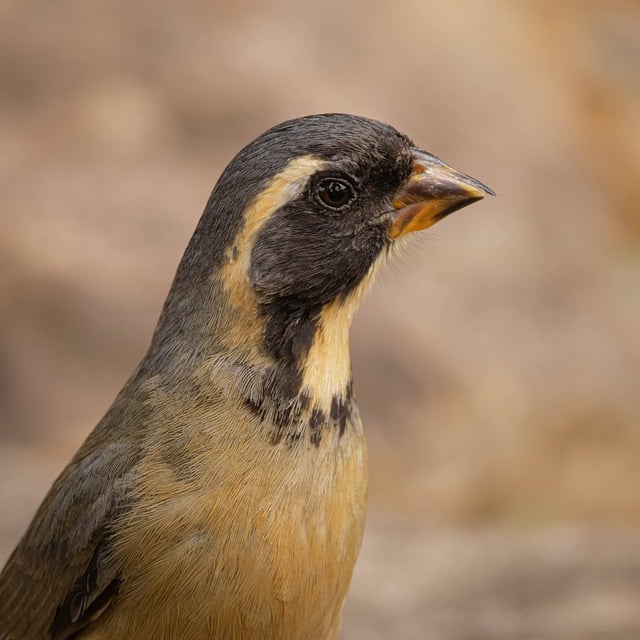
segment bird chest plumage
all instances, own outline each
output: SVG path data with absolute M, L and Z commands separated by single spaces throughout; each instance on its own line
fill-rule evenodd
M 366 448 L 359 420 L 347 425 L 341 436 L 339 430 L 327 431 L 317 445 L 306 439 L 274 444 L 265 439 L 265 426 L 236 408 L 228 409 L 228 429 L 208 429 L 208 411 L 204 406 L 196 421 L 201 427 L 198 434 L 191 434 L 184 456 L 190 464 L 177 463 L 173 454 L 159 446 L 140 464 L 136 487 L 131 497 L 137 507 L 123 516 L 118 528 L 125 533 L 113 548 L 114 559 L 131 576 L 119 589 L 124 605 L 104 614 L 104 621 L 94 638 L 134 637 L 144 640 L 184 637 L 193 640 L 213 638 L 264 639 L 335 638 L 341 612 L 364 529 L 367 487 Z M 180 435 L 167 433 L 163 440 L 176 442 Z M 155 610 L 155 616 L 140 615 L 141 610 Z M 250 427 L 237 429 L 241 418 Z

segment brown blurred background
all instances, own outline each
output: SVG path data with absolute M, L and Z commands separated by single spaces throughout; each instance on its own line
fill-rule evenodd
M 0 12 L 0 564 L 13 547 L 54 477 L 100 417 L 143 353 L 179 259 L 217 176 L 238 148 L 276 122 L 307 113 L 345 110 L 390 122 L 426 148 L 494 187 L 500 196 L 457 214 L 414 243 L 404 262 L 388 272 L 365 303 L 352 329 L 354 377 L 370 445 L 371 505 L 369 524 L 345 616 L 344 637 L 462 640 L 640 639 L 640 3 L 615 1 L 402 0 L 307 3 L 290 0 L 221 2 L 3 1 Z

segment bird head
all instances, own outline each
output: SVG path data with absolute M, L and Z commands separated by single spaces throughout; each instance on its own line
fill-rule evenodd
M 350 394 L 351 375 L 348 352 L 348 332 L 353 312 L 390 249 L 405 234 L 424 229 L 456 210 L 493 193 L 489 188 L 419 148 L 392 127 L 370 119 L 342 114 L 322 114 L 291 120 L 274 127 L 243 148 L 222 173 L 179 268 L 154 340 L 158 350 L 168 343 L 175 354 L 186 348 L 204 357 L 219 354 L 273 373 L 274 394 L 315 406 L 329 413 Z

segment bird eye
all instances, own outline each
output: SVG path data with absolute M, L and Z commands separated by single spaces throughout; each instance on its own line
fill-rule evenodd
M 339 209 L 344 207 L 349 204 L 354 197 L 353 189 L 349 183 L 343 180 L 332 178 L 325 178 L 318 183 L 317 188 L 317 195 L 323 205 L 333 209 Z

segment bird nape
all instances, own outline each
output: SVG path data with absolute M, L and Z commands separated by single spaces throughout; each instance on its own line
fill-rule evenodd
M 349 328 L 354 311 L 390 249 L 402 235 L 427 228 L 455 210 L 492 193 L 490 189 L 419 148 L 392 127 L 369 119 L 339 113 L 292 119 L 269 130 L 240 151 L 220 176 L 179 267 L 146 355 L 102 419 L 51 488 L 0 576 L 0 639 L 23 640 L 90 638 L 183 639 L 326 639 L 338 637 L 341 611 L 362 537 L 367 495 L 366 448 L 353 392 L 349 351 Z

